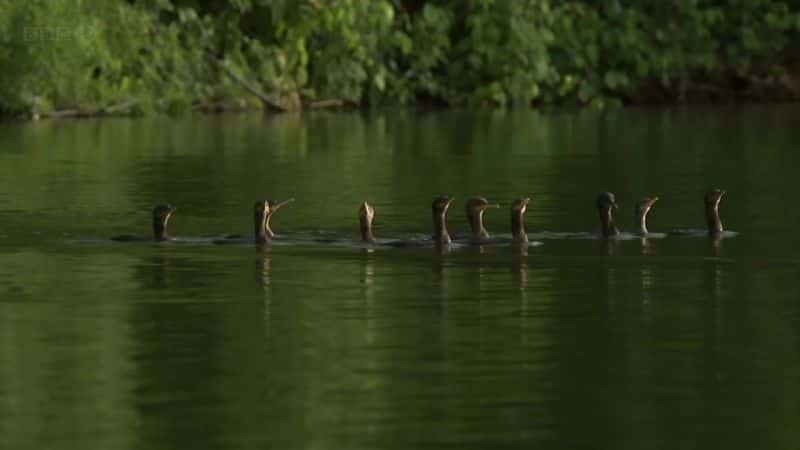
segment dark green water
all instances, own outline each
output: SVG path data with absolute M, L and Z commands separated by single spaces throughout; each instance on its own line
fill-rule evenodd
M 607 113 L 413 113 L 198 117 L 179 120 L 121 120 L 0 124 L 0 449 L 345 449 L 498 448 L 613 449 L 800 449 L 800 248 L 797 169 L 800 165 L 800 108 L 760 107 L 739 109 L 635 110 Z M 364 249 L 323 246 L 283 246 L 260 250 L 250 246 L 119 244 L 94 240 L 125 232 L 149 233 L 149 210 L 156 202 L 169 201 L 180 207 L 170 224 L 173 235 L 195 236 L 251 232 L 251 203 L 260 197 L 298 199 L 271 223 L 277 232 L 326 231 L 355 234 L 357 205 L 366 199 L 375 205 L 377 234 L 422 233 L 430 229 L 430 200 L 438 192 L 458 197 L 449 217 L 451 231 L 466 230 L 461 204 L 467 195 L 481 194 L 504 203 L 519 195 L 534 197 L 526 219 L 529 231 L 593 231 L 598 228 L 593 196 L 603 189 L 617 193 L 620 225 L 631 229 L 633 202 L 647 195 L 661 196 L 650 217 L 650 231 L 703 227 L 702 192 L 714 185 L 729 191 L 721 207 L 723 223 L 740 235 L 716 243 L 705 237 L 676 237 L 648 241 L 552 240 L 523 254 L 507 247 L 457 249 L 443 254 L 430 249 Z M 490 231 L 508 232 L 506 208 L 485 217 Z

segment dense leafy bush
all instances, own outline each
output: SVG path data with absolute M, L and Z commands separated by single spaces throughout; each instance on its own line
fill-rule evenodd
M 325 99 L 327 104 L 373 105 L 430 102 L 457 105 L 526 106 L 540 104 L 605 105 L 649 101 L 679 102 L 694 99 L 726 99 L 771 91 L 796 98 L 794 76 L 800 5 L 792 0 L 462 0 L 95 0 L 0 0 L 0 111 L 9 114 L 47 114 L 64 109 L 90 113 L 117 112 L 181 111 L 191 108 L 268 107 L 295 110 Z

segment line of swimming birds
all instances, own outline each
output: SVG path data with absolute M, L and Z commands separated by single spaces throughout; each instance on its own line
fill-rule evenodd
M 446 223 L 447 213 L 454 197 L 442 194 L 432 201 L 433 233 L 428 239 L 379 239 L 374 236 L 372 226 L 375 215 L 374 208 L 366 202 L 362 203 L 359 209 L 360 241 L 351 243 L 372 246 L 401 247 L 459 244 L 476 245 L 511 244 L 538 245 L 542 242 L 530 241 L 524 225 L 524 217 L 531 198 L 517 198 L 511 204 L 511 237 L 491 237 L 483 223 L 483 215 L 486 210 L 500 208 L 500 204 L 490 203 L 485 197 L 469 197 L 465 205 L 466 216 L 471 228 L 470 235 L 450 237 Z M 603 192 L 596 197 L 596 204 L 601 224 L 600 238 L 634 237 L 655 238 L 666 237 L 666 233 L 650 233 L 647 228 L 647 216 L 659 197 L 649 197 L 638 202 L 635 209 L 636 229 L 633 233 L 621 233 L 614 222 L 613 213 L 618 207 L 613 193 Z M 219 244 L 253 243 L 261 245 L 271 243 L 276 237 L 270 226 L 270 219 L 275 212 L 294 201 L 293 198 L 281 202 L 255 201 L 253 214 L 254 224 L 254 236 L 228 235 L 211 239 L 210 243 Z M 726 191 L 719 189 L 710 189 L 704 196 L 707 230 L 675 230 L 668 234 L 704 234 L 718 238 L 725 234 L 719 215 L 719 204 Z M 153 240 L 157 242 L 194 242 L 194 240 L 170 237 L 167 230 L 169 219 L 176 210 L 171 204 L 157 205 L 153 211 Z M 300 242 L 347 243 L 346 239 L 323 237 L 314 237 Z M 133 235 L 112 236 L 113 241 L 143 241 L 151 238 Z M 560 233 L 564 237 L 579 237 L 588 233 Z

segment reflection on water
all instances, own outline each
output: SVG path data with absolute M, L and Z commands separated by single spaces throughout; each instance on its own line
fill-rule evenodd
M 528 268 L 526 262 L 528 254 L 528 246 L 526 242 L 525 244 L 514 244 L 511 246 L 512 256 L 512 278 L 514 282 L 514 285 L 519 291 L 524 293 L 527 286 L 527 272 Z
M 219 448 L 718 448 L 795 448 L 800 442 L 795 430 L 798 362 L 797 235 L 800 214 L 773 193 L 792 195 L 798 158 L 793 108 L 735 110 L 629 110 L 603 113 L 457 112 L 236 116 L 166 120 L 54 122 L 6 125 L 0 129 L 0 237 L 0 448 L 128 449 Z M 151 205 L 168 200 L 180 207 L 172 224 L 180 236 L 214 236 L 251 231 L 250 205 L 256 198 L 297 198 L 280 216 L 280 232 L 357 234 L 356 206 L 367 199 L 381 212 L 380 235 L 429 234 L 431 197 L 450 191 L 460 199 L 477 193 L 501 201 L 536 192 L 525 221 L 531 230 L 550 230 L 542 246 L 492 246 L 425 248 L 367 248 L 325 245 L 224 246 L 202 245 L 109 244 L 108 235 L 147 230 Z M 598 228 L 593 201 L 597 191 L 613 190 L 625 215 L 640 196 L 658 191 L 660 200 L 648 226 L 653 231 L 703 227 L 702 193 L 712 185 L 727 189 L 723 221 L 740 235 L 620 239 L 557 239 L 553 237 L 587 237 Z M 486 214 L 487 229 L 508 230 L 506 214 Z M 464 218 L 452 214 L 449 225 L 454 233 L 468 230 Z
M 652 255 L 653 253 L 653 247 L 650 239 L 646 238 L 647 237 L 643 237 L 640 239 L 641 247 L 641 251 L 642 255 Z
M 719 236 L 715 235 L 708 238 L 708 240 L 711 249 L 714 256 L 720 256 L 720 251 L 722 247 L 722 243 L 723 239 Z
M 271 258 L 270 260 L 271 247 L 269 246 L 257 245 L 259 246 L 254 246 L 256 253 L 256 278 L 266 294 L 269 292 L 270 278 L 270 268 Z

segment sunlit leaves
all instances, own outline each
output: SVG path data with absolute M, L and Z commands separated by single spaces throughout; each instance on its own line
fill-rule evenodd
M 662 1 L 658 0 L 565 0 L 95 0 L 0 0 L 0 111 L 28 113 L 67 108 L 94 109 L 134 100 L 139 111 L 176 111 L 203 105 L 261 105 L 257 99 L 217 67 L 220 62 L 276 100 L 298 107 L 323 99 L 337 99 L 349 104 L 392 104 L 431 100 L 456 105 L 528 106 L 532 104 L 609 105 L 611 99 L 631 99 L 650 85 L 678 98 L 693 79 L 713 80 L 727 76 L 742 77 L 754 69 L 770 74 L 786 73 L 775 63 L 796 40 L 800 29 L 800 5 L 781 0 Z

